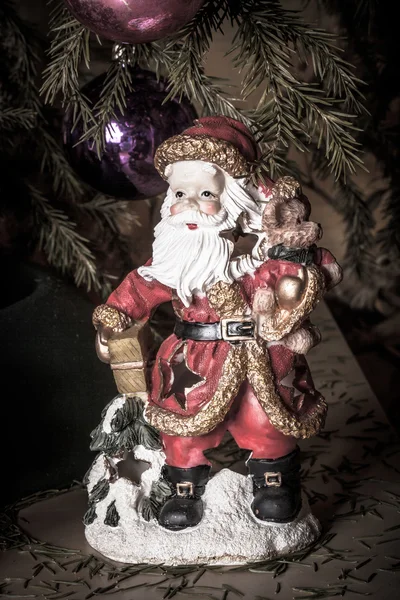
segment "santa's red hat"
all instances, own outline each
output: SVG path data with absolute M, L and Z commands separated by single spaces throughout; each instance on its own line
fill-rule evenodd
M 172 137 L 163 142 L 156 151 L 154 162 L 157 169 L 163 178 L 167 178 L 165 171 L 168 165 L 179 161 L 194 160 L 202 160 L 218 165 L 233 177 L 247 177 L 250 172 L 250 165 L 260 157 L 260 150 L 250 130 L 242 123 L 234 119 L 223 116 L 204 117 L 194 121 L 194 126 L 187 129 L 181 134 Z

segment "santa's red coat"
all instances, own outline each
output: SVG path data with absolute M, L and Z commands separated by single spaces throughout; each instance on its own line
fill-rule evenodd
M 226 341 L 197 341 L 180 339 L 173 334 L 163 342 L 158 352 L 152 372 L 147 413 L 150 422 L 166 434 L 191 437 L 206 434 L 215 429 L 225 418 L 239 391 L 246 381 L 251 384 L 252 389 L 274 427 L 285 434 L 300 438 L 315 434 L 323 424 L 326 408 L 323 398 L 315 389 L 305 357 L 290 350 L 282 343 L 276 342 L 269 344 L 259 341 L 233 343 Z M 232 301 L 236 318 L 249 316 L 255 292 L 261 288 L 274 289 L 283 275 L 297 275 L 299 268 L 297 263 L 269 259 L 253 273 L 246 275 L 230 286 L 218 290 L 214 287 L 204 295 L 194 295 L 190 307 L 185 307 L 172 289 L 155 280 L 147 281 L 135 270 L 128 274 L 119 287 L 110 295 L 107 304 L 130 316 L 136 322 L 147 321 L 158 306 L 165 302 L 172 301 L 174 312 L 180 320 L 205 323 L 214 323 L 232 315 Z M 334 285 L 340 277 L 340 269 L 332 256 L 327 250 L 319 248 L 316 255 L 316 265 L 323 274 L 326 287 Z M 185 360 L 188 370 L 195 374 L 197 381 L 186 393 L 171 392 L 174 382 L 173 363 Z M 309 314 L 302 314 L 302 318 L 305 322 Z

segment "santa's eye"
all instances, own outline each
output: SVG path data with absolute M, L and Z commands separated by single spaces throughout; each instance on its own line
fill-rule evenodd
M 179 191 L 175 193 L 175 197 L 178 198 L 182 198 L 184 195 L 185 194 L 181 191 Z
M 209 198 L 215 197 L 214 196 L 211 192 L 206 190 L 207 191 L 203 191 L 201 195 L 204 197 Z

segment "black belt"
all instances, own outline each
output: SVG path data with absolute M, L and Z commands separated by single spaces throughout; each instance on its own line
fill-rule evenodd
M 229 341 L 245 341 L 254 339 L 254 322 L 250 319 L 244 319 L 240 321 L 228 319 L 221 319 L 221 322 L 209 323 L 190 322 L 177 320 L 175 325 L 174 332 L 176 336 L 182 339 L 188 339 L 196 341 L 216 341 L 220 340 Z

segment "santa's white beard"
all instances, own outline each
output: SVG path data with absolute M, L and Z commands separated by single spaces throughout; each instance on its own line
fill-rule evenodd
M 148 280 L 154 279 L 167 286 L 174 289 L 185 306 L 190 306 L 194 292 L 202 293 L 219 281 L 230 283 L 234 280 L 229 273 L 229 260 L 234 246 L 230 241 L 220 237 L 219 233 L 224 230 L 232 229 L 234 224 L 224 208 L 216 215 L 207 215 L 195 210 L 191 211 L 185 211 L 176 215 L 166 217 L 155 227 L 155 240 L 153 244 L 153 258 L 151 266 L 141 267 L 138 271 L 141 276 Z M 196 224 L 198 229 L 189 229 L 186 223 Z

